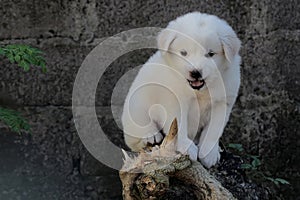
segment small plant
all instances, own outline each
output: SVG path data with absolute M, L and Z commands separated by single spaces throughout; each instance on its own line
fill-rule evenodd
M 246 163 L 241 165 L 241 168 L 246 169 L 257 170 L 258 168 L 261 164 L 261 162 L 259 158 L 257 157 L 259 156 L 255 156 L 247 154 L 245 155 L 252 159 L 252 162 L 250 163 Z
M 20 113 L 14 110 L 0 107 L 0 120 L 6 124 L 11 130 L 16 132 L 19 133 L 23 130 L 26 131 L 30 132 L 30 127 L 27 121 L 22 117 L 21 117 Z
M 261 165 L 262 164 L 261 161 L 258 156 L 249 154 L 245 152 L 243 147 L 242 144 L 229 143 L 227 147 L 235 150 L 241 154 L 245 159 L 250 161 L 251 162 L 241 164 L 241 168 L 247 170 L 253 178 L 257 177 L 262 178 L 265 180 L 271 181 L 272 182 L 277 185 L 282 184 L 290 184 L 289 182 L 284 179 L 280 178 L 273 178 L 265 175 L 259 168 Z
M 44 73 L 45 72 L 47 71 L 45 59 L 43 58 L 42 53 L 43 52 L 38 49 L 34 48 L 27 45 L 19 45 L 15 44 L 13 45 L 8 45 L 0 47 L 0 55 L 1 55 L 8 58 L 11 63 L 16 63 L 26 71 L 30 70 L 30 66 L 42 67 L 41 68 Z M 19 133 L 22 131 L 25 131 L 30 132 L 30 127 L 28 121 L 22 117 L 20 113 L 14 110 L 6 108 L 0 106 L 0 121 L 1 121 L 5 124 L 12 130 Z
M 230 143 L 229 142 L 228 147 L 236 150 L 240 152 L 244 151 L 242 144 Z
M 8 58 L 11 63 L 16 63 L 26 71 L 30 70 L 30 66 L 34 66 L 41 67 L 42 71 L 45 72 L 47 71 L 45 59 L 43 58 L 42 53 L 43 52 L 38 49 L 34 48 L 27 45 L 19 45 L 15 44 L 13 45 L 9 45 L 2 47 L 0 47 L 0 55 L 3 55 Z
M 276 185 L 283 184 L 291 184 L 289 182 L 284 179 L 280 178 L 265 177 L 266 179 L 276 184 Z

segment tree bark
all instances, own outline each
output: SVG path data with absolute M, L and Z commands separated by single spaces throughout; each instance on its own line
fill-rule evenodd
M 176 118 L 172 124 L 168 135 L 164 139 L 161 145 L 153 147 L 151 150 L 145 150 L 134 156 L 128 155 L 124 150 L 124 164 L 120 172 L 120 176 L 123 187 L 123 200 L 158 199 L 181 199 L 220 200 L 235 199 L 231 193 L 226 189 L 198 162 L 192 162 L 187 155 L 182 155 L 176 151 L 177 137 L 178 128 Z

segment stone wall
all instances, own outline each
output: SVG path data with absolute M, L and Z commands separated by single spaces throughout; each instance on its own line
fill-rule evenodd
M 47 62 L 48 72 L 44 75 L 39 69 L 33 69 L 26 73 L 17 67 L 1 60 L 0 83 L 0 89 L 13 98 L 28 118 L 33 127 L 32 142 L 41 154 L 59 161 L 61 169 L 66 172 L 71 171 L 75 167 L 74 160 L 79 160 L 81 174 L 92 175 L 99 173 L 103 167 L 86 152 L 77 137 L 71 110 L 72 100 L 72 88 L 78 70 L 86 55 L 104 38 L 129 29 L 150 26 L 165 27 L 169 21 L 185 13 L 192 11 L 199 11 L 214 14 L 226 20 L 237 32 L 243 43 L 241 54 L 243 59 L 242 68 L 242 83 L 238 99 L 223 138 L 225 142 L 243 143 L 248 152 L 261 155 L 267 168 L 276 176 L 283 177 L 292 183 L 294 187 L 282 187 L 286 198 L 299 195 L 299 164 L 299 128 L 300 118 L 299 114 L 300 70 L 300 51 L 299 47 L 300 33 L 300 4 L 295 0 L 282 1 L 276 0 L 246 0 L 236 1 L 228 0 L 198 1 L 175 1 L 167 0 L 135 1 L 107 0 L 103 1 L 91 0 L 77 0 L 73 1 L 61 0 L 46 1 L 24 0 L 1 0 L 0 44 L 26 43 L 44 50 Z M 123 56 L 112 64 L 99 84 L 97 96 L 97 101 L 99 120 L 116 144 L 122 144 L 121 132 L 116 126 L 110 111 L 110 100 L 113 87 L 117 80 L 123 72 L 144 62 L 153 51 L 136 51 Z

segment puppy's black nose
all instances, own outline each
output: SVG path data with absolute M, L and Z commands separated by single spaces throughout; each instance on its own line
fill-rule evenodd
M 197 70 L 194 70 L 190 72 L 190 76 L 195 79 L 198 79 L 202 77 L 201 73 Z

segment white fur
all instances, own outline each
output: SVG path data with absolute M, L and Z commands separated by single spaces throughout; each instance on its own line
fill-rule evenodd
M 224 21 L 215 16 L 197 12 L 193 12 L 180 17 L 170 23 L 157 37 L 159 50 L 141 68 L 130 89 L 125 102 L 122 117 L 125 141 L 128 146 L 134 151 L 139 151 L 148 143 L 160 142 L 163 137 L 159 131 L 168 132 L 172 120 L 176 117 L 179 123 L 178 151 L 189 154 L 192 160 L 199 159 L 206 167 L 210 167 L 218 162 L 220 157 L 218 141 L 228 120 L 233 105 L 236 99 L 240 83 L 240 58 L 238 54 L 240 47 L 240 41 L 230 26 Z M 201 70 L 206 85 L 199 90 L 194 90 L 187 81 L 190 77 L 190 70 Z M 207 57 L 207 53 L 210 49 L 217 53 L 212 57 Z M 180 53 L 184 49 L 188 55 L 184 57 Z M 195 138 L 197 132 L 201 132 L 201 137 Z

